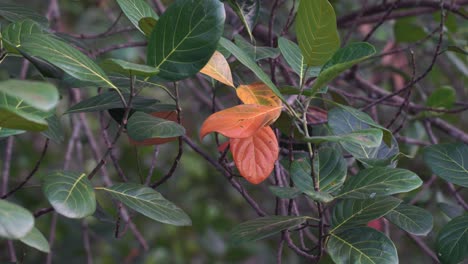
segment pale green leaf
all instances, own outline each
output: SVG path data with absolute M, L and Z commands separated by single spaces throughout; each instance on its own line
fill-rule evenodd
M 16 97 L 26 104 L 39 110 L 46 111 L 53 109 L 57 104 L 59 100 L 59 94 L 55 86 L 49 83 L 36 81 L 18 80 L 12 80 L 2 81 L 0 83 L 0 93 L 3 93 L 12 97 Z
M 25 236 L 30 232 L 34 225 L 34 217 L 29 211 L 22 207 L 13 203 L 0 199 L 0 237 L 11 239 L 18 239 Z
M 21 238 L 20 237 L 20 241 L 27 245 L 36 249 L 43 252 L 48 253 L 50 252 L 50 247 L 48 241 L 40 231 L 35 227 L 33 227 L 29 233 L 25 236 Z

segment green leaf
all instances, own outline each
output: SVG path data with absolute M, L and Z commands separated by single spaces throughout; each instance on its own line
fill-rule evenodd
M 320 66 L 326 62 L 340 46 L 339 34 L 338 33 L 336 21 L 336 16 L 332 5 L 326 0 L 315 0 L 313 1 L 300 1 L 297 13 L 296 24 L 296 33 L 298 40 L 299 46 L 305 59 L 305 63 L 310 66 Z
M 42 136 L 43 135 L 58 144 L 63 142 L 64 140 L 64 132 L 59 118 L 54 114 L 47 118 L 46 119 L 46 120 L 48 124 L 48 129 L 42 132 Z
M 447 50 L 450 51 L 464 55 L 468 55 L 468 51 L 465 49 L 457 46 L 451 45 L 447 47 Z
M 149 39 L 148 50 L 148 64 L 155 66 L 161 71 L 158 76 L 171 81 L 175 81 L 184 79 L 194 75 L 202 69 L 209 60 L 216 49 L 219 40 L 223 32 L 225 16 L 224 5 L 218 0 L 206 0 L 202 1 L 182 0 L 178 0 L 171 4 L 161 17 L 155 27 Z
M 238 225 L 230 232 L 230 241 L 233 245 L 248 242 L 252 242 L 263 239 L 281 232 L 281 231 L 291 229 L 296 227 L 306 222 L 311 217 L 303 216 L 270 216 L 268 217 L 263 217 L 248 221 Z
M 248 33 L 250 37 L 251 41 L 255 40 L 254 39 L 252 32 L 258 17 L 261 3 L 260 4 L 260 0 L 227 0 L 227 2 L 238 16 Z
M 317 78 L 312 86 L 312 91 L 316 92 L 321 88 L 334 79 L 341 73 L 350 68 L 356 64 L 368 58 L 373 55 L 376 51 L 374 47 L 370 44 L 365 42 L 361 42 L 357 43 L 352 43 L 338 50 L 329 61 L 326 62 Z
M 72 113 L 87 112 L 92 112 L 123 108 L 124 107 L 121 100 L 119 96 L 116 92 L 112 91 L 108 91 L 98 95 L 85 99 L 74 105 L 65 112 L 68 114 Z M 136 96 L 132 101 L 132 109 L 143 110 L 155 106 L 153 110 L 157 112 L 158 100 L 149 98 L 141 97 Z M 124 97 L 128 102 L 129 94 L 123 94 Z
M 409 233 L 416 235 L 420 235 L 424 236 L 428 234 L 432 230 L 433 224 L 433 218 L 431 213 L 419 207 L 414 206 L 406 204 L 401 204 L 395 208 L 386 215 L 385 214 L 385 218 L 403 230 Z
M 442 86 L 431 93 L 431 94 L 426 101 L 426 105 L 430 107 L 436 108 L 440 108 L 451 109 L 454 104 L 456 100 L 456 94 L 454 89 L 450 86 Z
M 394 25 L 394 35 L 397 42 L 415 42 L 423 39 L 428 35 L 425 31 L 421 26 L 417 25 L 415 19 L 411 17 L 407 18 L 401 18 L 397 19 L 395 24 Z
M 93 214 L 96 209 L 96 202 L 95 193 L 92 185 L 84 173 L 80 174 L 75 172 L 67 171 L 58 171 L 43 177 L 43 192 L 55 210 L 60 214 L 70 218 L 83 218 Z
M 278 40 L 278 46 L 284 58 L 289 65 L 293 70 L 293 71 L 297 73 L 301 79 L 301 84 L 303 78 L 317 77 L 320 71 L 320 67 L 309 67 L 307 71 L 307 66 L 305 63 L 304 58 L 298 45 L 291 41 L 281 36 Z
M 149 37 L 150 35 L 157 23 L 157 20 L 151 17 L 145 17 L 141 19 L 140 19 L 138 23 L 138 26 L 145 35 Z
M 461 186 L 468 187 L 468 145 L 461 143 L 448 143 L 446 144 L 440 144 L 427 147 L 423 150 L 423 158 L 426 164 L 432 171 L 436 175 L 447 181 Z
M 34 217 L 29 211 L 22 207 L 18 205 L 12 203 L 5 200 L 0 199 L 0 237 L 11 239 L 18 239 L 25 236 L 30 232 L 34 225 Z
M 168 138 L 181 136 L 185 134 L 185 128 L 179 124 L 175 122 L 168 120 L 152 116 L 152 115 L 141 112 L 135 112 L 128 121 L 127 128 L 128 134 L 133 140 L 140 141 L 151 138 Z
M 9 3 L 6 1 L 1 1 L 0 4 L 0 16 L 4 18 L 9 21 L 14 22 L 26 19 L 30 19 L 44 25 L 48 24 L 48 22 L 47 18 L 37 13 L 33 10 L 25 7 L 23 6 L 16 5 Z
M 3 138 L 20 134 L 24 133 L 27 131 L 21 130 L 11 129 L 0 127 L 0 139 Z
M 455 218 L 442 228 L 438 235 L 436 243 L 437 253 L 439 259 L 442 263 L 447 264 L 455 264 L 465 260 L 468 256 L 468 214 Z
M 326 192 L 316 191 L 312 189 L 313 190 L 308 190 L 304 191 L 304 195 L 305 194 L 310 198 L 315 201 L 321 202 L 324 203 L 328 203 L 334 200 L 334 197 L 328 193 Z
M 225 38 L 221 38 L 219 43 L 223 47 L 229 51 L 244 65 L 251 70 L 252 70 L 255 75 L 265 84 L 284 102 L 286 101 L 276 86 L 271 80 L 267 74 L 258 66 L 254 60 L 250 57 L 241 49 L 233 43 Z
M 360 227 L 353 229 L 348 229 L 338 234 L 332 233 L 327 245 L 327 249 L 329 254 L 335 263 L 340 264 L 356 263 L 361 264 L 393 264 L 398 263 L 398 257 L 396 249 L 392 241 L 383 234 L 374 229 L 367 227 Z
M 43 252 L 48 253 L 50 252 L 50 247 L 48 241 L 40 231 L 35 227 L 33 227 L 29 233 L 25 236 L 21 238 L 20 237 L 20 241 L 27 245 L 36 249 Z
M 118 89 L 108 78 L 104 71 L 89 58 L 79 51 L 68 44 L 51 36 L 44 34 L 33 34 L 25 37 L 24 36 L 23 43 L 20 48 L 24 52 L 32 56 L 40 57 L 65 71 L 66 73 L 75 78 L 83 81 L 95 83 L 96 85 Z
M 47 129 L 48 125 L 44 118 L 46 114 L 26 104 L 20 99 L 16 97 L 12 97 L 0 92 L 0 127 L 12 129 L 34 131 L 42 131 Z
M 320 136 L 306 137 L 302 139 L 303 141 L 318 144 L 325 142 L 336 142 L 347 143 L 350 145 L 358 145 L 363 146 L 367 148 L 373 148 L 381 146 L 383 134 L 382 130 L 373 128 L 370 129 L 366 129 L 354 131 L 350 133 L 337 136 Z
M 125 15 L 135 27 L 139 29 L 141 32 L 145 34 L 144 30 L 140 27 L 139 23 L 141 19 L 149 17 L 155 19 L 153 20 L 158 20 L 158 15 L 154 11 L 150 5 L 144 0 L 117 0 L 118 4 Z
M 448 204 L 446 203 L 437 203 L 438 207 L 442 210 L 445 215 L 446 215 L 451 219 L 455 218 L 464 214 L 464 209 L 461 207 L 457 205 Z
M 374 167 L 362 170 L 356 175 L 350 178 L 346 183 L 338 196 L 339 198 L 362 199 L 366 199 L 385 196 L 404 192 L 408 192 L 417 188 L 422 185 L 421 179 L 414 173 L 408 170 L 395 168 Z
M 389 196 L 385 197 L 370 199 L 365 199 L 361 200 L 349 199 L 341 200 L 334 206 L 333 211 L 331 224 L 332 228 L 329 232 L 334 232 L 338 230 L 356 226 L 365 225 L 370 221 L 381 217 L 385 215 L 393 209 L 397 207 L 402 201 L 396 198 Z
M 118 59 L 106 59 L 100 64 L 104 69 L 113 72 L 122 74 L 128 76 L 133 75 L 145 77 L 149 77 L 157 74 L 159 71 L 158 69 L 150 66 L 138 64 Z
M 318 166 L 319 168 L 317 177 L 319 185 L 321 191 L 328 192 L 332 192 L 338 190 L 342 185 L 345 179 L 347 171 L 347 167 L 346 162 L 343 158 L 340 149 L 322 148 L 318 152 L 318 160 L 319 158 Z M 304 154 L 304 156 L 294 160 L 291 166 L 291 171 L 292 179 L 296 187 L 305 193 L 306 192 L 315 190 L 311 176 L 311 167 L 309 159 Z
M 96 189 L 105 191 L 108 193 L 114 198 L 120 201 L 132 209 L 156 221 L 179 226 L 184 226 L 191 225 L 191 220 L 182 210 L 171 202 L 165 199 L 161 194 L 146 186 L 132 183 L 119 183 L 107 188 L 104 187 Z
M 60 79 L 64 78 L 65 74 L 63 70 L 52 64 L 40 58 L 32 56 L 20 50 L 17 51 L 26 59 L 45 77 L 49 78 Z
M 19 52 L 16 48 L 20 46 L 22 42 L 23 37 L 35 33 L 42 33 L 43 31 L 42 27 L 34 21 L 30 19 L 26 19 L 24 20 L 20 20 L 16 22 L 10 24 L 2 30 L 0 37 L 6 44 L 6 49 L 11 53 L 19 54 Z
M 235 42 L 236 45 L 245 52 L 252 58 L 256 61 L 257 61 L 268 58 L 275 58 L 279 56 L 279 52 L 277 49 L 269 47 L 254 46 L 247 41 L 241 36 L 237 34 L 234 38 Z
M 51 84 L 44 82 L 35 81 L 17 80 L 9 80 L 0 82 L 0 93 L 3 93 L 12 97 L 17 97 L 30 106 L 35 108 L 39 110 L 46 111 L 53 109 L 57 105 L 59 98 L 59 94 L 55 86 Z
M 269 186 L 270 191 L 276 196 L 283 199 L 292 199 L 298 196 L 302 193 L 302 191 L 296 188 L 290 187 L 283 187 L 273 186 Z

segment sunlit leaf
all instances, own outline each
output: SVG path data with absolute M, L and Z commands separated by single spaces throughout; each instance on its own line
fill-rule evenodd
M 301 51 L 304 56 L 306 64 L 310 66 L 318 66 L 324 64 L 340 46 L 339 34 L 338 33 L 336 21 L 336 16 L 332 5 L 326 0 L 316 0 L 312 1 L 300 1 L 297 13 L 296 24 L 296 33 Z
M 40 231 L 35 227 L 33 227 L 29 233 L 25 236 L 21 238 L 20 237 L 20 241 L 27 245 L 36 249 L 43 252 L 48 253 L 50 252 L 50 247 L 48 241 Z
M 461 143 L 448 143 L 444 144 L 433 145 L 425 148 L 423 154 L 424 162 L 429 166 L 433 173 L 447 181 L 461 186 L 468 187 L 468 145 Z
M 125 15 L 135 27 L 139 29 L 141 32 L 145 34 L 145 32 L 139 24 L 140 20 L 144 18 L 151 18 L 155 20 L 159 18 L 150 5 L 144 0 L 117 0 L 118 4 Z
M 16 97 L 21 100 L 26 104 L 39 110 L 46 111 L 53 109 L 57 105 L 59 98 L 59 94 L 55 86 L 49 83 L 36 81 L 16 80 L 11 79 L 9 80 L 0 82 L 0 92 L 13 97 Z
M 207 134 L 213 132 L 217 132 L 229 138 L 244 138 L 252 136 L 257 131 L 261 128 L 267 126 L 276 120 L 279 116 L 281 107 L 274 107 L 249 104 L 245 104 L 236 106 L 214 113 L 205 120 L 200 130 L 200 137 L 202 138 Z
M 48 115 L 48 114 L 26 104 L 20 99 L 16 97 L 12 97 L 0 92 L 0 127 L 12 129 L 34 131 L 42 131 L 47 129 L 48 125 L 45 119 Z
M 436 244 L 437 254 L 439 259 L 443 263 L 451 264 L 455 264 L 460 262 L 464 260 L 468 257 L 468 214 L 465 213 L 464 215 L 457 217 L 453 219 L 441 229 L 437 238 Z
M 268 106 L 277 107 L 282 105 L 281 101 L 272 91 L 269 87 L 262 83 L 255 83 L 247 85 L 240 85 L 236 90 L 237 95 L 241 100 L 245 104 L 255 104 Z
M 231 71 L 228 63 L 224 56 L 219 52 L 215 51 L 212 57 L 200 72 L 204 74 L 209 76 L 214 79 L 229 86 L 234 87 Z
M 258 129 L 252 136 L 244 138 L 230 138 L 230 147 L 234 161 L 241 175 L 249 182 L 254 184 L 258 184 L 265 180 L 271 173 L 273 171 L 275 162 L 278 158 L 279 151 L 278 142 L 275 134 L 271 128 L 269 126 Z
M 29 211 L 24 208 L 20 206 L 2 199 L 0 199 L 0 237 L 11 239 L 18 239 L 25 236 L 30 232 L 34 225 L 34 217 Z

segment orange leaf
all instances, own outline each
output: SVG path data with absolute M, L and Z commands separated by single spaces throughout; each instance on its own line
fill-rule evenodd
M 138 141 L 134 140 L 129 137 L 128 137 L 131 144 L 137 146 L 142 146 L 157 145 L 166 143 L 171 142 L 177 140 L 177 137 L 165 138 L 154 138 L 146 139 L 142 141 Z M 165 111 L 163 112 L 155 112 L 151 113 L 151 115 L 157 117 L 172 121 L 177 122 L 177 112 L 175 111 Z
M 278 158 L 279 151 L 278 142 L 276 136 L 270 126 L 267 126 L 260 129 L 251 137 L 239 139 L 230 139 L 231 152 L 232 152 L 234 161 L 241 175 L 248 181 L 253 184 L 258 184 L 265 180 L 270 175 L 273 170 L 275 162 Z
M 209 61 L 200 72 L 211 77 L 216 80 L 225 84 L 229 86 L 234 87 L 231 71 L 228 63 L 224 56 L 220 53 L 220 52 L 216 51 L 215 52 Z
M 213 114 L 206 119 L 201 128 L 200 133 L 200 137 L 202 138 L 207 134 L 213 132 L 217 132 L 229 138 L 244 138 L 252 136 L 256 131 L 263 127 L 267 126 L 275 121 L 279 117 L 281 108 L 280 106 L 276 107 L 249 104 L 245 104 L 232 107 Z
M 236 90 L 237 95 L 241 99 L 244 104 L 254 104 L 270 106 L 280 106 L 282 105 L 281 101 L 271 90 L 268 86 L 263 83 L 259 82 L 260 83 L 255 83 L 248 85 L 240 85 Z

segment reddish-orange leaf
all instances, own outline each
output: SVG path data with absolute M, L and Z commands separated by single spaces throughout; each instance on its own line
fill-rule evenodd
M 220 53 L 220 52 L 216 51 L 215 52 L 209 61 L 200 72 L 211 77 L 216 80 L 225 84 L 229 86 L 234 87 L 231 71 L 228 63 L 224 56 Z
M 141 141 L 132 140 L 129 136 L 129 140 L 132 145 L 141 146 L 157 145 L 166 143 L 174 141 L 178 138 L 177 137 L 167 138 L 152 138 Z M 166 111 L 164 112 L 154 112 L 150 115 L 172 121 L 177 122 L 177 112 L 175 111 Z
M 208 117 L 203 124 L 200 131 L 200 137 L 202 138 L 207 134 L 213 132 L 217 132 L 229 138 L 244 138 L 252 136 L 256 131 L 263 127 L 267 126 L 275 121 L 279 117 L 281 108 L 280 106 L 275 107 L 249 104 L 243 104 L 245 105 L 240 105 L 217 112 Z
M 241 99 L 244 104 L 254 104 L 270 106 L 280 106 L 282 105 L 281 101 L 271 90 L 268 86 L 263 83 L 259 82 L 260 83 L 255 83 L 248 85 L 240 85 L 236 90 L 237 95 Z
M 239 139 L 230 139 L 230 146 L 234 161 L 241 175 L 248 181 L 253 184 L 258 184 L 265 180 L 270 175 L 273 170 L 275 162 L 278 158 L 279 150 L 277 139 L 272 129 L 268 126 L 260 129 L 251 137 Z

